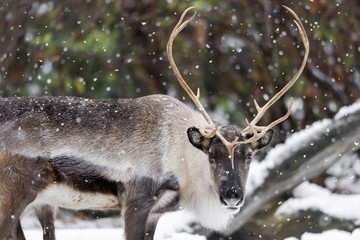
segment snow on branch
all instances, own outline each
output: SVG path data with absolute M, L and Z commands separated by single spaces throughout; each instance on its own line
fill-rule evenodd
M 310 210 L 319 211 L 323 212 L 330 216 L 345 220 L 350 220 L 354 221 L 358 225 L 360 222 L 360 194 L 345 195 L 337 194 L 333 194 L 329 192 L 326 193 L 327 189 L 321 187 L 307 182 L 306 181 L 293 190 L 294 197 L 286 201 L 276 210 L 275 214 L 279 216 L 284 215 L 290 215 L 298 213 L 300 211 Z
M 294 155 L 300 158 L 295 160 L 306 162 L 306 160 L 309 156 L 305 154 L 302 156 L 298 156 L 298 153 L 304 150 L 309 150 L 313 149 L 313 153 L 316 153 L 318 149 L 319 142 L 326 137 L 330 145 L 342 139 L 336 138 L 336 134 L 330 140 L 329 137 L 333 134 L 330 134 L 330 129 L 335 132 L 337 125 L 333 123 L 342 119 L 350 118 L 353 115 L 360 112 L 360 101 L 359 101 L 349 106 L 342 107 L 336 115 L 333 120 L 329 119 L 325 119 L 315 122 L 310 126 L 303 130 L 295 133 L 288 138 L 284 144 L 279 144 L 272 149 L 267 155 L 265 159 L 259 163 L 255 162 L 251 167 L 247 187 L 247 193 L 250 197 L 256 189 L 262 186 L 267 179 L 272 169 L 275 169 L 283 163 L 288 161 Z M 354 147 L 356 147 L 359 142 L 354 141 Z M 315 143 L 318 143 L 316 146 Z M 355 127 L 354 131 L 356 131 Z

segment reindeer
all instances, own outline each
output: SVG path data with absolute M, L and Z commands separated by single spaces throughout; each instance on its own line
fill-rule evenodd
M 71 165 L 65 165 L 66 161 L 58 159 L 28 158 L 0 151 L 0 196 L 2 205 L 0 223 L 0 232 L 1 239 L 6 236 L 10 236 L 14 239 L 25 239 L 20 223 L 18 218 L 25 208 L 29 209 L 34 208 L 37 215 L 44 230 L 44 239 L 55 239 L 53 219 L 53 211 L 52 207 L 41 202 L 36 203 L 36 198 L 41 194 L 43 190 L 52 185 L 56 185 L 60 189 L 65 189 L 65 195 L 61 192 L 53 193 L 61 197 L 61 201 L 69 208 L 76 209 L 96 209 L 100 206 L 101 208 L 120 209 L 119 201 L 117 195 L 121 186 L 114 182 L 110 182 L 101 178 L 94 169 L 88 168 L 78 172 L 77 168 L 81 166 L 75 161 L 71 161 Z M 10 226 L 16 222 L 11 232 L 9 232 Z M 60 203 L 53 202 L 51 205 L 55 206 Z M 42 196 L 46 199 L 52 196 Z M 66 194 L 71 193 L 71 196 Z
M 159 184 L 146 177 L 130 181 L 127 185 L 131 191 L 125 191 L 124 185 L 120 182 L 114 182 L 101 177 L 97 169 L 89 167 L 79 170 L 83 166 L 80 161 L 61 158 L 47 159 L 41 158 L 31 159 L 24 157 L 7 153 L 0 151 L 0 191 L 2 194 L 2 201 L 11 206 L 2 211 L 3 219 L 14 219 L 15 224 L 9 232 L 11 221 L 0 221 L 0 229 L 6 229 L 0 232 L 5 236 L 5 232 L 10 239 L 25 239 L 18 216 L 26 207 L 25 212 L 34 209 L 43 229 L 43 238 L 47 240 L 55 240 L 54 213 L 53 206 L 58 206 L 70 209 L 78 210 L 82 209 L 101 210 L 121 210 L 123 204 L 130 209 L 138 208 L 138 211 L 127 211 L 125 215 L 127 222 L 126 228 L 132 227 L 143 214 L 146 218 L 152 209 L 151 216 L 155 216 L 160 212 L 154 208 L 156 200 L 162 193 L 162 189 L 171 189 L 174 191 L 178 191 L 178 185 L 171 176 L 165 179 Z M 37 197 L 38 193 L 41 194 L 43 189 L 52 187 L 53 185 L 64 190 L 64 193 L 51 193 L 47 196 Z M 60 198 L 57 202 L 48 203 L 46 199 L 55 199 Z M 136 234 L 146 229 L 144 227 L 137 230 Z M 130 235 L 131 240 L 137 238 Z M 172 207 L 178 206 L 172 202 Z M 148 225 L 151 227 L 155 230 L 155 226 Z M 167 207 L 163 204 L 163 208 Z
M 212 120 L 200 102 L 199 90 L 195 95 L 183 78 L 174 61 L 172 51 L 173 42 L 178 33 L 192 21 L 196 13 L 184 21 L 185 16 L 193 7 L 186 9 L 171 34 L 167 46 L 168 59 L 177 79 L 196 106 L 198 111 L 194 110 L 178 100 L 166 95 L 153 95 L 131 99 L 110 99 L 96 100 L 72 97 L 4 98 L 0 99 L 0 144 L 4 157 L 0 157 L 0 166 L 6 165 L 11 170 L 13 162 L 6 160 L 6 154 L 21 158 L 28 166 L 28 174 L 35 174 L 38 169 L 46 169 L 49 165 L 52 172 L 62 166 L 74 166 L 74 177 L 92 175 L 111 183 L 120 183 L 124 190 L 117 190 L 109 194 L 103 193 L 96 204 L 105 209 L 117 201 L 125 210 L 125 239 L 152 239 L 158 217 L 162 212 L 174 209 L 178 204 L 194 215 L 200 224 L 207 228 L 220 231 L 225 229 L 235 214 L 239 212 L 244 202 L 245 187 L 252 154 L 270 143 L 273 135 L 273 127 L 286 119 L 291 114 L 292 100 L 285 115 L 266 126 L 257 125 L 264 114 L 296 81 L 304 69 L 309 53 L 309 42 L 303 26 L 297 15 L 290 9 L 284 6 L 295 18 L 295 22 L 305 47 L 305 53 L 301 66 L 294 76 L 277 94 L 261 107 L 254 101 L 257 113 L 254 119 L 243 129 L 232 125 L 222 126 Z M 45 184 L 31 192 L 32 197 L 21 203 L 8 200 L 14 195 L 0 195 L 0 238 L 4 238 L 17 222 L 22 210 L 27 206 L 54 205 L 79 209 L 93 206 L 79 203 L 66 205 L 65 200 L 74 194 L 74 188 L 65 184 L 53 184 L 52 174 L 40 174 Z M 10 192 L 23 184 L 22 180 L 13 182 L 6 179 L 7 184 L 0 185 L 0 192 Z M 94 192 L 87 193 L 87 197 L 96 196 L 99 191 L 93 188 Z M 77 194 L 82 193 L 81 189 L 75 189 Z M 66 175 L 70 169 L 62 169 Z M 148 214 L 158 213 L 154 218 Z M 53 164 L 55 158 L 57 165 Z
M 54 214 L 54 210 L 52 206 L 48 205 L 44 205 L 38 207 L 34 209 L 35 213 L 39 220 L 43 230 L 43 240 L 54 240 L 55 238 Z M 3 238 L 6 240 L 26 240 L 19 218 L 15 223 L 7 237 Z

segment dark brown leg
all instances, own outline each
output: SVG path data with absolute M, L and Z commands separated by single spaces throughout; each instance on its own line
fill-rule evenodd
M 172 199 L 160 206 L 155 206 L 149 214 L 146 226 L 146 235 L 145 239 L 148 240 L 153 240 L 153 239 L 158 221 L 162 215 L 166 212 L 170 212 L 179 210 L 179 197 L 177 192 L 176 195 L 174 195 Z
M 176 180 L 173 176 L 171 176 L 160 183 L 148 177 L 139 178 L 126 184 L 124 193 L 122 198 L 124 202 L 125 232 L 126 240 L 136 240 L 153 239 L 153 234 L 154 234 L 157 221 L 160 216 L 153 220 L 148 225 L 149 214 L 163 193 L 168 190 L 174 191 L 178 191 L 178 184 Z
M 0 166 L 0 230 L 0 240 L 8 238 L 12 235 L 17 235 L 17 230 L 21 236 L 22 231 L 19 218 L 21 214 L 28 204 L 32 202 L 35 199 L 36 195 L 31 188 L 26 188 L 19 182 L 24 181 L 29 181 L 26 179 L 22 179 L 21 175 L 17 174 L 17 169 L 14 169 L 12 166 L 3 168 L 4 167 Z
M 44 205 L 37 209 L 36 210 L 36 214 L 39 220 L 43 230 L 43 240 L 55 240 L 55 235 L 54 216 L 54 211 L 52 207 L 48 205 Z
M 147 223 L 146 226 L 145 240 L 153 240 L 157 224 L 161 216 L 166 212 L 169 212 L 167 211 L 163 211 L 165 212 L 153 213 L 151 212 L 148 217 Z
M 10 200 L 10 203 L 6 202 L 5 204 L 1 204 L 0 207 L 0 239 L 8 239 L 10 235 L 11 236 L 17 236 L 18 239 L 25 239 L 20 223 L 20 219 L 19 218 L 21 214 L 28 204 L 34 200 L 35 196 L 34 194 L 33 197 L 30 193 L 27 197 L 28 198 L 23 198 L 22 200 L 18 199 L 17 201 L 13 201 L 13 199 Z
M 19 219 L 14 225 L 10 232 L 9 236 L 6 238 L 4 239 L 11 240 L 25 240 L 25 235 L 24 235 Z
M 23 230 L 21 226 L 20 220 L 19 219 L 15 226 L 16 228 L 16 234 L 17 240 L 26 240 Z
M 19 156 L 6 153 L 0 149 L 0 240 L 9 238 L 10 234 L 15 232 L 17 236 L 23 237 L 23 233 L 20 225 L 19 218 L 24 209 L 35 199 L 38 191 L 45 188 L 48 183 L 49 182 L 53 181 L 49 166 L 48 166 L 46 161 L 35 161 Z
M 154 203 L 154 198 L 155 194 L 154 191 L 156 184 L 152 179 L 148 178 L 143 178 L 136 181 L 132 181 L 126 185 L 126 191 L 124 201 L 124 207 L 125 229 L 125 236 L 127 240 L 145 240 L 145 231 L 147 219 L 150 211 Z

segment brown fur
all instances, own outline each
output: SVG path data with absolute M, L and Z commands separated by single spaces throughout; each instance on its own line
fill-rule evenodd
M 31 203 L 36 197 L 37 193 L 45 188 L 49 182 L 55 182 L 56 178 L 52 171 L 51 165 L 48 162 L 39 160 L 40 161 L 31 162 L 21 157 L 15 156 L 8 157 L 10 156 L 2 151 L 0 153 L 0 191 L 1 195 L 0 208 L 0 240 L 9 235 L 10 235 L 10 231 L 18 221 L 20 215 L 30 202 Z
M 174 178 L 170 176 L 160 183 L 156 182 L 149 178 L 141 178 L 128 182 L 125 187 L 123 184 L 109 181 L 105 179 L 93 172 L 91 166 L 84 169 L 80 169 L 75 160 L 71 161 L 72 165 L 68 167 L 66 159 L 59 158 L 57 159 L 29 159 L 0 151 L 0 191 L 1 195 L 0 224 L 0 239 L 25 239 L 21 226 L 19 218 L 22 212 L 26 207 L 30 203 L 36 198 L 36 195 L 48 186 L 55 183 L 68 185 L 81 192 L 89 192 L 108 193 L 118 196 L 120 204 L 113 207 L 117 209 L 122 209 L 121 205 L 125 205 L 125 232 L 128 239 L 152 239 L 158 219 L 162 213 L 166 210 L 174 209 L 177 205 L 178 197 L 159 209 L 155 209 L 152 214 L 154 216 L 148 219 L 149 214 L 165 190 L 178 191 L 178 185 Z M 54 214 L 53 209 L 50 205 L 44 205 L 34 210 L 43 228 L 43 240 L 55 240 Z

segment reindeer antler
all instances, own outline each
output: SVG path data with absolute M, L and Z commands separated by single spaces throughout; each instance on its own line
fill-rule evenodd
M 254 119 L 250 122 L 247 121 L 247 126 L 242 131 L 242 135 L 245 136 L 250 133 L 253 133 L 252 137 L 243 141 L 239 141 L 235 138 L 231 143 L 223 137 L 217 125 L 212 120 L 207 112 L 206 112 L 199 99 L 200 95 L 199 88 L 196 95 L 194 93 L 186 83 L 177 67 L 173 58 L 172 49 L 173 42 L 178 33 L 187 26 L 189 22 L 193 20 L 196 14 L 195 12 L 190 18 L 185 21 L 183 21 L 187 13 L 195 7 L 190 7 L 185 10 L 173 30 L 169 38 L 167 45 L 167 52 L 169 61 L 171 66 L 178 81 L 182 87 L 190 97 L 194 103 L 209 125 L 200 127 L 200 131 L 203 136 L 209 138 L 216 136 L 221 140 L 228 150 L 229 154 L 229 158 L 231 158 L 232 166 L 234 169 L 234 150 L 239 145 L 254 142 L 260 139 L 268 130 L 288 118 L 292 109 L 292 98 L 287 113 L 282 117 L 274 121 L 267 126 L 256 126 L 258 122 L 269 108 L 292 87 L 301 74 L 306 64 L 309 53 L 309 41 L 305 29 L 296 13 L 286 6 L 282 6 L 286 9 L 295 17 L 294 21 L 298 29 L 305 48 L 305 54 L 301 65 L 299 69 L 290 81 L 272 98 L 262 107 L 259 106 L 255 100 L 253 101 L 258 112 Z
M 245 143 L 257 141 L 259 139 L 270 129 L 281 122 L 288 118 L 291 113 L 293 101 L 292 97 L 288 107 L 288 112 L 282 117 L 274 121 L 267 126 L 258 126 L 256 125 L 261 118 L 268 109 L 280 98 L 292 87 L 301 74 L 305 67 L 309 53 L 309 41 L 304 27 L 301 22 L 301 21 L 294 11 L 288 7 L 283 5 L 283 7 L 291 13 L 295 17 L 294 21 L 300 33 L 301 38 L 304 44 L 305 52 L 303 60 L 301 65 L 299 69 L 290 81 L 272 98 L 261 108 L 254 99 L 254 103 L 257 111 L 257 115 L 255 117 L 251 122 L 247 122 L 247 127 L 242 131 L 243 135 L 250 133 L 255 134 L 251 138 L 243 142 Z
M 167 45 L 167 53 L 170 64 L 178 81 L 182 87 L 189 96 L 194 103 L 209 125 L 210 126 L 202 127 L 201 132 L 203 136 L 209 138 L 214 136 L 217 128 L 216 124 L 212 120 L 201 103 L 199 99 L 200 99 L 200 91 L 198 88 L 196 96 L 183 78 L 178 68 L 177 67 L 173 57 L 172 50 L 173 42 L 179 32 L 188 25 L 188 23 L 194 19 L 196 12 L 188 19 L 184 22 L 183 20 L 186 15 L 190 10 L 196 7 L 189 7 L 184 11 L 175 27 L 174 28 L 169 38 Z

